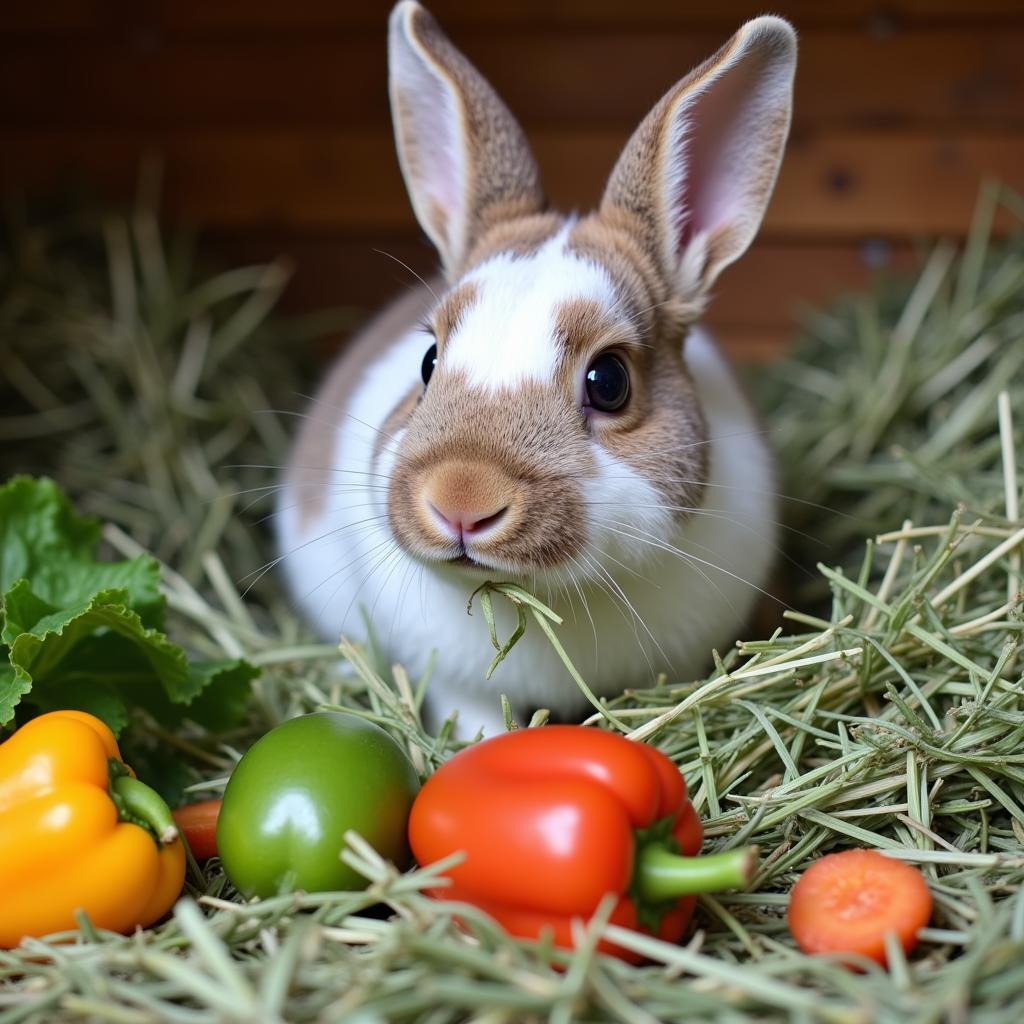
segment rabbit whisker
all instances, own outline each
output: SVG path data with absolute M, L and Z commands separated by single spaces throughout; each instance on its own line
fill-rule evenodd
M 710 586 L 723 598 L 737 620 L 740 618 L 732 602 L 717 584 L 697 562 L 702 561 L 689 553 L 676 549 L 671 549 L 673 553 L 688 565 Z M 653 544 L 653 541 L 635 534 L 623 533 L 622 535 L 644 543 Z M 619 533 L 623 532 L 608 527 L 613 532 Z M 625 527 L 632 524 L 617 524 Z M 713 565 L 713 563 L 704 563 L 708 565 Z M 607 525 L 607 519 L 603 525 Z
M 349 529 L 386 518 L 386 513 L 359 521 L 355 523 L 348 523 L 308 539 L 296 546 L 272 559 L 243 576 L 236 581 L 239 585 L 252 577 L 254 577 L 242 592 L 240 596 L 245 597 L 264 575 L 285 560 L 306 547 L 332 536 L 339 536 Z
M 856 517 L 839 509 L 775 490 L 750 487 L 746 485 L 734 485 L 718 483 L 668 474 L 651 473 L 649 481 L 655 484 L 685 484 L 725 490 L 735 490 L 751 494 L 770 496 L 789 503 L 798 504 L 847 519 L 856 520 Z M 631 475 L 610 475 L 604 478 L 611 480 L 632 479 Z
M 394 649 L 394 638 L 397 625 L 401 619 L 401 615 L 405 602 L 415 578 L 417 563 L 413 560 L 407 559 L 405 569 L 399 587 L 399 600 L 396 604 L 388 634 L 388 640 L 387 645 L 388 649 Z
M 624 590 L 602 564 L 597 552 L 589 556 L 588 561 L 599 574 L 599 579 L 604 578 L 607 582 L 604 587 L 627 626 L 631 629 L 636 646 L 642 656 L 648 671 L 653 673 L 655 669 L 650 650 L 639 634 L 638 625 L 642 627 L 650 636 L 651 632 L 626 596 Z M 663 660 L 667 660 L 665 654 L 658 641 L 654 638 L 654 644 Z
M 379 248 L 374 248 L 370 251 L 384 256 L 396 262 L 406 270 L 429 291 L 434 299 L 435 303 L 440 303 L 440 300 L 436 293 L 426 280 L 422 277 L 406 263 L 398 257 Z
M 373 622 L 379 602 L 391 579 L 395 572 L 404 563 L 400 551 L 393 564 L 387 572 L 378 589 L 373 601 L 367 614 L 367 621 L 371 623 Z M 404 562 L 408 565 L 408 559 Z
M 584 505 L 593 507 L 610 506 L 624 507 L 629 509 L 648 508 L 684 512 L 696 516 L 704 516 L 730 523 L 766 543 L 775 553 L 801 572 L 812 579 L 815 575 L 790 555 L 783 546 L 774 541 L 768 541 L 758 529 L 723 510 L 715 509 L 701 509 L 688 506 L 663 505 L 654 503 L 610 502 L 583 502 Z M 765 522 L 824 548 L 828 546 L 825 542 L 803 531 L 776 520 L 766 519 Z M 710 549 L 698 544 L 706 550 Z
M 287 470 L 299 470 L 329 474 L 334 473 L 377 477 L 390 481 L 390 475 L 383 473 L 362 470 L 346 469 L 335 467 L 311 466 L 303 464 L 295 463 L 285 466 L 262 464 L 228 464 L 220 467 L 225 470 L 234 469 L 248 469 L 269 470 L 279 472 L 283 472 Z
M 382 506 L 378 499 L 356 504 L 347 504 L 340 506 L 331 506 L 323 510 L 327 513 L 347 512 L 356 509 L 377 508 Z M 302 502 L 296 502 L 290 505 L 279 507 L 267 513 L 255 521 L 257 525 L 261 525 L 280 515 L 300 507 Z M 387 512 L 382 512 L 381 517 L 385 516 Z
M 675 555 L 686 560 L 698 562 L 737 581 L 757 591 L 783 607 L 789 608 L 788 603 L 749 580 L 735 573 L 716 563 L 700 558 L 692 553 L 681 549 L 639 529 L 635 524 L 625 523 L 613 520 L 603 520 L 604 526 L 610 523 L 638 532 L 627 532 L 623 530 L 615 530 L 608 526 L 612 531 L 642 542 Z
M 568 569 L 571 582 L 579 597 L 583 609 L 591 625 L 594 641 L 594 652 L 596 657 L 599 645 L 596 624 L 594 620 L 584 591 L 575 572 L 570 569 Z M 584 566 L 574 556 L 570 554 L 569 558 L 573 565 L 586 577 L 587 574 Z
M 595 586 L 609 597 L 612 605 L 623 619 L 623 621 L 635 631 L 635 625 L 626 611 L 619 596 L 608 585 L 601 573 L 601 567 L 597 564 L 594 557 L 585 552 L 581 552 L 588 586 Z
M 398 543 L 387 537 L 363 554 L 334 573 L 322 582 L 325 583 L 353 565 L 357 565 L 372 557 L 384 547 L 384 552 L 377 556 L 357 586 L 349 603 L 340 619 L 334 620 L 339 632 L 344 633 L 345 624 L 364 587 L 375 574 L 393 557 L 400 554 Z M 361 570 L 357 569 L 341 579 L 322 605 L 318 621 L 320 620 L 335 597 L 348 580 Z
M 362 419 L 347 411 L 331 408 L 335 416 L 340 415 L 357 423 L 378 435 L 388 439 L 394 444 L 398 444 L 398 439 L 393 435 L 379 427 Z M 335 418 L 324 420 L 316 420 L 308 414 L 300 413 L 289 413 L 303 418 L 307 418 L 316 422 L 322 422 L 332 430 L 338 427 Z M 301 398 L 313 404 L 323 404 L 325 400 L 316 396 L 295 392 L 296 396 Z M 382 446 L 383 450 L 388 451 L 398 457 L 398 453 L 386 446 Z M 289 414 L 282 410 L 269 410 L 282 413 Z
M 662 300 L 632 313 L 628 313 L 622 318 L 625 323 L 635 326 L 645 314 L 649 313 L 666 305 L 670 304 L 671 300 Z M 625 303 L 619 300 L 613 308 L 613 312 L 617 314 L 621 311 L 625 310 Z
M 700 440 L 679 444 L 675 444 L 659 449 L 644 450 L 642 457 L 646 458 L 679 452 L 738 437 L 763 437 L 770 434 L 770 428 L 760 428 L 753 430 L 744 430 L 715 435 Z

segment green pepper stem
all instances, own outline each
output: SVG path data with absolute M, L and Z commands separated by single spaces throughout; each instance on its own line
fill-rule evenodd
M 155 790 L 134 778 L 125 774 L 113 776 L 110 780 L 110 791 L 121 818 L 143 827 L 153 835 L 159 845 L 171 845 L 178 837 L 179 833 L 170 810 L 165 802 Z
M 754 846 L 694 857 L 685 857 L 672 852 L 659 842 L 644 845 L 639 851 L 635 871 L 639 894 L 643 900 L 655 903 L 690 895 L 747 888 L 753 879 L 757 864 L 758 847 Z

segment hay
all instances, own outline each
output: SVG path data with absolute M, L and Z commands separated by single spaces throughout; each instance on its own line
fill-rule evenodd
M 1024 725 L 1018 462 L 1024 422 L 1024 248 L 1020 239 L 992 243 L 987 230 L 996 202 L 1022 208 L 1019 200 L 993 188 L 986 193 L 964 254 L 940 246 L 925 260 L 917 283 L 847 300 L 814 319 L 798 352 L 775 369 L 762 395 L 783 458 L 786 491 L 835 510 L 789 502 L 798 529 L 833 545 L 806 602 L 786 614 L 793 629 L 727 651 L 707 681 L 663 681 L 609 703 L 614 718 L 673 757 L 689 780 L 713 849 L 757 841 L 765 855 L 752 892 L 701 898 L 693 938 L 680 948 L 593 922 L 571 956 L 509 939 L 479 913 L 422 896 L 435 870 L 399 875 L 356 839 L 346 857 L 372 880 L 367 892 L 297 895 L 241 904 L 215 863 L 189 871 L 188 896 L 162 926 L 126 938 L 94 931 L 0 953 L 0 1024 L 18 1021 L 596 1021 L 1020 1021 L 1024 1016 Z M 310 642 L 268 580 L 244 600 L 234 582 L 269 558 L 265 536 L 231 492 L 273 486 L 273 470 L 225 470 L 224 462 L 277 465 L 286 431 L 252 412 L 299 402 L 279 395 L 249 400 L 271 381 L 287 380 L 280 324 L 265 318 L 275 273 L 262 267 L 169 288 L 153 218 L 113 219 L 92 242 L 92 262 L 70 261 L 52 230 L 25 272 L 25 237 L 5 259 L 0 325 L 15 358 L 0 436 L 18 438 L 17 467 L 53 472 L 85 509 L 105 515 L 109 544 L 126 555 L 155 546 L 168 566 L 165 577 L 174 638 L 203 653 L 248 656 L 263 668 L 248 729 L 228 737 L 189 732 L 164 738 L 204 775 L 198 794 L 218 791 L 239 751 L 275 720 L 318 707 L 346 707 L 384 724 L 426 770 L 451 754 L 449 731 L 433 737 L 422 727 L 415 680 L 381 677 L 365 653 L 347 646 L 348 674 L 330 671 L 334 648 Z M 935 897 L 937 914 L 910 960 L 894 952 L 889 972 L 867 964 L 863 973 L 795 951 L 783 921 L 788 890 L 803 868 L 821 852 L 863 844 L 922 867 Z M 174 469 L 162 478 L 131 448 L 141 420 L 164 439 Z M 652 959 L 637 968 L 593 954 L 601 931 Z M 233 399 L 208 418 L 200 383 Z M 142 295 L 165 296 L 159 335 Z M 175 372 L 152 371 L 156 335 Z M 221 367 L 195 363 L 199 351 L 221 352 Z M 100 377 L 119 399 L 104 406 Z M 159 433 L 173 424 L 184 450 Z M 804 554 L 810 542 L 796 535 L 793 554 Z M 106 283 L 88 268 L 106 265 Z

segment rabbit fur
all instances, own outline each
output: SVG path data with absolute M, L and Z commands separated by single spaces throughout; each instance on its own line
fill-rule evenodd
M 713 651 L 734 639 L 765 587 L 773 559 L 776 515 L 772 458 L 761 425 L 711 337 L 695 324 L 719 273 L 748 248 L 773 190 L 789 126 L 796 47 L 793 29 L 779 17 L 756 18 L 660 99 L 626 144 L 595 213 L 567 217 L 550 210 L 524 133 L 497 95 L 416 1 L 402 0 L 390 15 L 390 93 L 399 160 L 417 219 L 439 253 L 444 276 L 410 291 L 382 313 L 340 356 L 314 402 L 290 458 L 278 507 L 279 560 L 295 602 L 324 639 L 367 639 L 367 620 L 383 656 L 417 675 L 432 662 L 426 707 L 433 725 L 455 711 L 460 736 L 503 731 L 502 693 L 521 719 L 540 706 L 566 718 L 586 711 L 579 690 L 541 630 L 531 627 L 488 682 L 483 676 L 494 652 L 479 611 L 467 616 L 468 596 L 485 580 L 512 580 L 532 591 L 563 618 L 556 635 L 594 693 L 607 697 L 651 683 L 659 671 L 681 680 L 704 675 Z M 516 615 L 503 600 L 494 599 L 499 631 L 512 632 Z

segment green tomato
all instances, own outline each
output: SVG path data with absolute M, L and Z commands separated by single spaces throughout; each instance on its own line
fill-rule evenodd
M 258 740 L 240 760 L 226 786 L 217 826 L 217 845 L 227 876 L 243 894 L 265 897 L 292 890 L 317 891 L 364 889 L 368 882 L 340 859 L 345 831 L 353 828 L 381 854 L 403 868 L 409 863 L 406 830 L 410 807 L 419 787 L 418 777 L 404 752 L 383 729 L 356 716 L 326 711 L 286 721 Z

